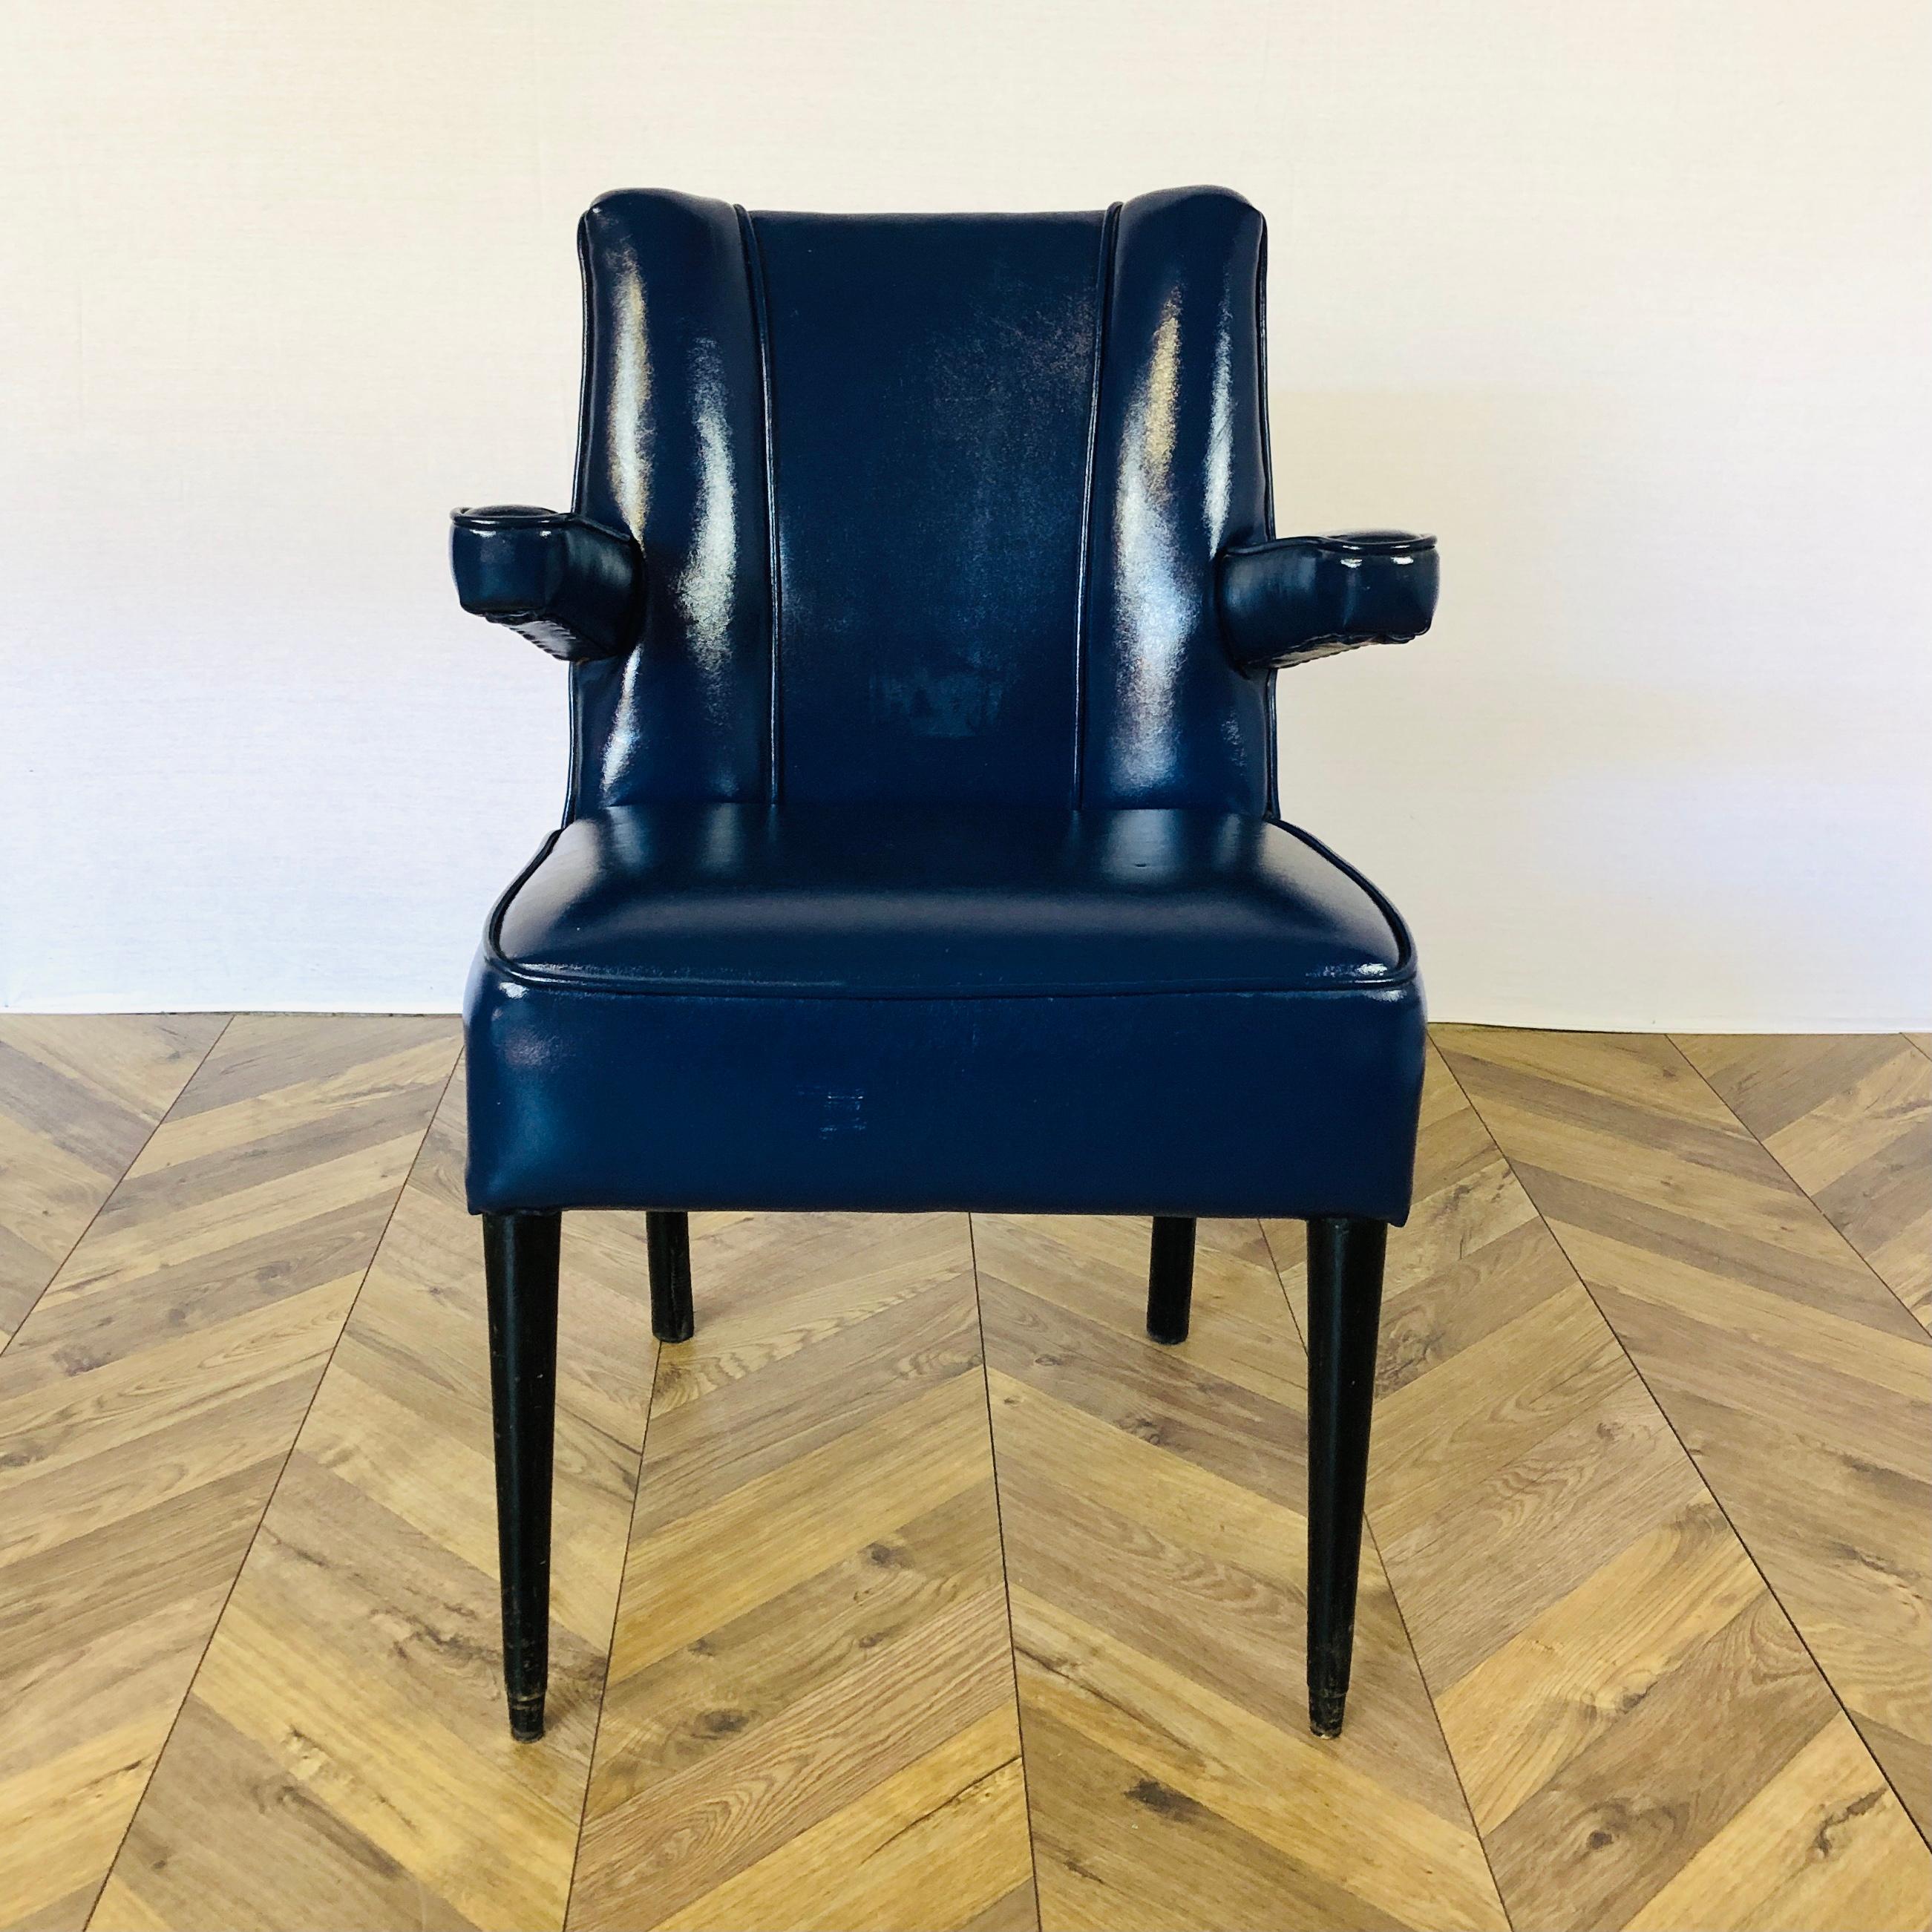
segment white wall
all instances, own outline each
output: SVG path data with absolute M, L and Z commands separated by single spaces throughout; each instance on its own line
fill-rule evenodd
M 446 4 L 13 0 L 0 38 L 0 1003 L 26 1008 L 451 1006 L 488 900 L 555 818 L 565 765 L 562 674 L 518 640 L 460 616 L 446 582 L 445 513 L 460 501 L 567 500 L 579 346 L 574 218 L 609 187 L 671 184 L 768 207 L 1075 207 L 1190 180 L 1238 186 L 1271 217 L 1273 408 L 1282 530 L 1394 522 L 1440 532 L 1448 586 L 1437 632 L 1420 644 L 1316 664 L 1283 681 L 1289 812 L 1355 856 L 1412 916 L 1438 1016 L 1573 1025 L 1756 1028 L 1925 1024 L 1932 1012 L 1932 872 L 1928 858 L 1928 321 L 1932 321 L 1932 73 L 1926 8 L 1902 0 L 1643 0 L 1603 7 L 1532 0 L 1177 0 L 1177 4 Z

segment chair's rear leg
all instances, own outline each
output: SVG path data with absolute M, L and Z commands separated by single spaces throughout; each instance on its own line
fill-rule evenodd
M 547 1678 L 556 1357 L 560 1215 L 546 1212 L 483 1216 L 502 1606 L 504 1672 L 512 1736 L 524 1741 L 542 1736 Z
M 645 1217 L 653 1334 L 662 1341 L 674 1342 L 690 1340 L 694 1331 L 688 1214 L 683 1212 L 649 1211 Z
M 1337 1217 L 1311 1220 L 1307 1228 L 1310 1402 L 1309 1464 L 1308 1688 L 1311 1728 L 1317 1736 L 1336 1736 L 1341 1731 L 1349 1681 L 1387 1229 L 1381 1222 Z
M 1151 1338 L 1170 1346 L 1184 1342 L 1189 1335 L 1197 1222 L 1191 1217 L 1156 1216 L 1153 1219 L 1148 1291 L 1147 1328 Z

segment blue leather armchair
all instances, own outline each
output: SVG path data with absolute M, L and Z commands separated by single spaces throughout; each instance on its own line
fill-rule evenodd
M 1311 1378 L 1310 1700 L 1316 1730 L 1339 1731 L 1348 1679 L 1384 1232 L 1408 1212 L 1424 1048 L 1423 1001 L 1408 934 L 1373 886 L 1277 812 L 1274 671 L 1310 657 L 1426 629 L 1437 590 L 1433 542 L 1400 532 L 1273 538 L 1263 366 L 1263 221 L 1238 195 L 1202 188 L 1142 196 L 1100 214 L 868 218 L 758 213 L 667 191 L 609 195 L 583 219 L 586 363 L 573 510 L 505 506 L 456 512 L 452 560 L 463 604 L 569 662 L 572 750 L 564 819 L 494 908 L 467 994 L 470 1204 L 484 1220 L 509 1708 L 518 1736 L 541 1734 L 546 1670 L 552 1388 L 560 1213 L 583 1207 L 645 1210 L 656 1332 L 673 1342 L 692 1333 L 690 1209 L 1018 1210 L 1153 1216 L 1148 1327 L 1165 1343 L 1186 1336 L 1196 1216 L 1300 1216 L 1309 1222 Z

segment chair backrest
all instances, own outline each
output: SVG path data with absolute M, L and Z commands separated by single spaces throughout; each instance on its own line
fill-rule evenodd
M 1232 670 L 1216 635 L 1211 573 L 1220 549 L 1268 535 L 1270 521 L 1262 353 L 1264 224 L 1250 204 L 1226 190 L 1201 188 L 1142 196 L 1100 214 L 856 217 L 758 213 L 669 191 L 620 192 L 598 200 L 579 231 L 586 290 L 586 358 L 575 508 L 640 540 L 651 585 L 643 642 L 627 658 L 574 667 L 572 809 L 677 800 L 1176 806 L 1257 814 L 1268 806 L 1273 758 L 1270 685 Z

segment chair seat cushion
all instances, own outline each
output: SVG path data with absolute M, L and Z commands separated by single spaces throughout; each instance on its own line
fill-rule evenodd
M 553 838 L 496 908 L 470 990 L 471 1206 L 481 1210 L 565 1207 L 962 1208 L 1179 1214 L 1358 1214 L 1398 1221 L 1406 1212 L 1422 1051 L 1420 995 L 1406 932 L 1373 888 L 1303 832 L 1255 818 L 1186 811 L 709 805 L 620 808 L 574 820 Z
M 574 820 L 558 834 L 502 907 L 495 943 L 505 961 L 526 977 L 614 990 L 842 997 L 1296 988 L 1386 983 L 1408 971 L 1408 947 L 1390 914 L 1363 881 L 1299 832 L 1262 819 L 1146 808 L 1078 813 L 1021 809 L 711 805 L 622 808 Z

